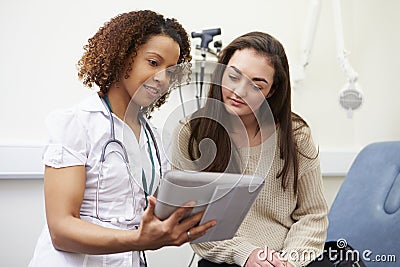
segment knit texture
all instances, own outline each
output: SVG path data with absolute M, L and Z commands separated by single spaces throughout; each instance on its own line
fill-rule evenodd
M 310 131 L 308 127 L 304 127 L 295 133 L 295 141 L 300 152 L 298 156 L 299 162 L 299 175 L 297 196 L 293 191 L 293 179 L 290 179 L 289 184 L 285 191 L 281 186 L 281 177 L 277 178 L 278 173 L 282 170 L 284 161 L 280 158 L 279 137 L 278 132 L 260 145 L 253 147 L 239 148 L 237 152 L 240 158 L 243 172 L 247 174 L 258 174 L 265 178 L 265 185 L 238 230 L 234 238 L 230 240 L 210 242 L 192 245 L 193 250 L 202 257 L 213 262 L 235 264 L 243 266 L 253 250 L 266 248 L 286 252 L 282 254 L 294 267 L 305 266 L 322 253 L 325 240 L 328 223 L 327 215 L 328 209 L 323 193 L 322 180 L 317 150 L 312 140 Z M 188 149 L 188 144 L 190 133 L 190 128 L 187 124 L 178 126 L 175 133 L 177 138 L 173 147 L 172 156 L 173 168 L 185 170 L 196 170 L 195 164 L 189 162 Z M 293 178 L 293 171 L 289 175 Z M 300 155 L 308 155 L 309 158 Z M 294 128 L 299 127 L 298 123 Z

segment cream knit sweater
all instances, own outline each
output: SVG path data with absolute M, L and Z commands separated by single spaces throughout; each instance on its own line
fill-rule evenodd
M 203 243 L 191 246 L 195 252 L 203 258 L 218 263 L 222 262 L 244 266 L 248 257 L 254 249 L 267 247 L 276 251 L 285 251 L 284 257 L 295 266 L 305 266 L 316 257 L 322 253 L 328 224 L 327 215 L 328 208 L 323 193 L 321 172 L 318 158 L 312 159 L 299 155 L 299 169 L 298 194 L 294 195 L 292 180 L 285 191 L 281 185 L 281 178 L 276 178 L 283 166 L 283 161 L 280 157 L 279 142 L 279 134 L 277 133 L 259 146 L 239 149 L 238 151 L 244 173 L 250 174 L 255 173 L 265 177 L 265 184 L 258 197 L 241 225 L 234 238 L 230 240 Z M 173 167 L 186 170 L 196 168 L 188 163 L 188 142 L 190 134 L 190 128 L 187 124 L 179 126 L 176 132 L 177 139 L 172 152 Z M 305 155 L 314 158 L 318 153 L 312 140 L 309 128 L 304 126 L 300 131 L 295 134 L 295 141 L 300 152 Z

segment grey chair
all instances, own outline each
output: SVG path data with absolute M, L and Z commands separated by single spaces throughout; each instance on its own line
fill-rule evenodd
M 329 213 L 329 224 L 327 236 L 327 241 L 337 241 L 339 246 L 343 246 L 345 242 L 354 248 L 359 254 L 361 259 L 367 267 L 381 267 L 400 266 L 400 141 L 373 143 L 367 146 L 357 155 L 334 201 Z

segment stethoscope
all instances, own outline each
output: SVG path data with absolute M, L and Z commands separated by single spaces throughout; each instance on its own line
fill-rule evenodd
M 134 195 L 134 191 L 133 187 L 134 179 L 129 165 L 129 161 L 127 151 L 123 143 L 119 140 L 115 138 L 114 120 L 112 115 L 112 111 L 107 94 L 104 98 L 100 97 L 100 98 L 106 109 L 108 113 L 108 117 L 110 124 L 110 137 L 104 144 L 101 151 L 99 172 L 97 180 L 96 197 L 95 202 L 96 218 L 103 222 L 109 222 L 113 224 L 121 223 L 122 224 L 128 224 L 132 223 L 136 217 L 135 208 L 136 210 L 136 199 Z M 127 218 L 123 216 L 116 218 L 107 219 L 103 218 L 99 215 L 100 183 L 103 177 L 103 173 L 102 170 L 104 162 L 105 162 L 107 146 L 114 143 L 118 145 L 122 149 L 122 153 L 118 151 L 112 151 L 120 155 L 124 162 L 129 176 L 129 181 L 131 189 L 134 209 L 133 208 L 134 213 L 132 218 Z M 162 177 L 162 170 L 161 159 L 159 149 L 153 132 L 150 126 L 146 120 L 139 114 L 139 119 L 145 126 L 144 130 L 147 140 L 147 144 L 149 152 L 150 159 L 152 167 L 152 177 L 150 185 L 149 190 L 147 190 L 147 182 L 143 168 L 142 170 L 142 183 L 146 199 L 146 207 L 147 205 L 147 197 L 149 193 L 151 193 L 154 185 L 155 175 L 155 165 L 152 151 L 149 137 L 149 133 L 153 142 L 159 166 L 159 170 L 160 180 Z

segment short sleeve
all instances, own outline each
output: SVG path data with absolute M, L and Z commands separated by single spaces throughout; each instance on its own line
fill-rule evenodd
M 87 144 L 87 133 L 83 125 L 79 120 L 76 110 L 64 110 L 62 111 L 54 111 L 48 115 L 45 121 L 48 131 L 49 138 L 48 143 L 44 148 L 42 158 L 44 164 L 55 168 L 59 168 L 80 165 L 85 165 L 87 161 L 86 142 Z

